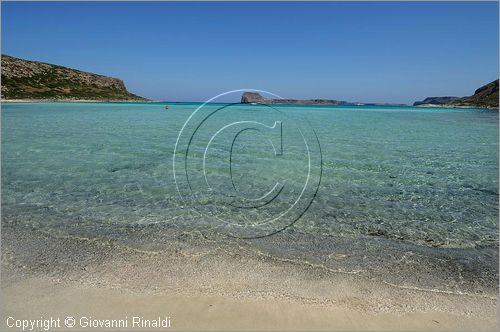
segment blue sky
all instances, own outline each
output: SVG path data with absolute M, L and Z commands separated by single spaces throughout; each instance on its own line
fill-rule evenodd
M 498 2 L 468 3 L 459 2 L 419 3 L 205 3 L 145 3 L 117 2 L 42 3 L 2 2 L 2 53 L 32 60 L 42 61 L 121 78 L 132 92 L 152 99 L 186 101 L 201 101 L 225 91 L 242 88 L 252 88 L 270 91 L 287 98 L 330 98 L 350 101 L 411 103 L 429 96 L 470 95 L 478 87 L 498 77 Z

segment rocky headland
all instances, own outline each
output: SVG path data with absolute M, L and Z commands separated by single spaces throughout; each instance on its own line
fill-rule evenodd
M 429 97 L 421 101 L 414 102 L 414 106 L 429 107 L 449 107 L 472 108 L 489 108 L 498 109 L 499 105 L 499 81 L 498 79 L 479 88 L 475 91 L 474 95 L 465 97 Z
M 1 62 L 1 98 L 6 101 L 13 100 L 24 100 L 35 101 L 39 100 L 62 101 L 148 101 L 147 99 L 131 93 L 127 90 L 123 81 L 119 79 L 82 71 L 57 65 L 34 61 L 25 60 L 5 55 L 1 55 Z

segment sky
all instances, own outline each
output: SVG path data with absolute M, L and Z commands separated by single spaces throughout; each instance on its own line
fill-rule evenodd
M 497 78 L 499 70 L 498 2 L 395 2 L 366 3 L 354 2 L 307 3 L 259 2 L 250 3 L 100 2 L 8 2 L 2 1 L 2 53 L 26 59 L 47 62 L 123 79 L 129 91 L 151 99 L 174 101 L 204 101 L 225 91 L 250 88 L 269 91 L 286 98 L 323 98 L 363 102 L 411 103 L 429 96 L 464 96 L 473 94 L 475 89 Z

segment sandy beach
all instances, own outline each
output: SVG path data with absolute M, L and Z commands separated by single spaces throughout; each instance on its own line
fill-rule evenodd
M 212 247 L 205 251 L 191 250 L 187 242 L 182 250 L 150 251 L 134 249 L 115 242 L 55 235 L 15 226 L 3 226 L 2 231 L 2 298 L 10 306 L 2 308 L 2 328 L 7 328 L 7 318 L 12 325 L 15 320 L 52 317 L 73 317 L 78 322 L 127 319 L 129 329 L 133 329 L 132 318 L 155 319 L 169 317 L 172 330 L 270 330 L 274 329 L 303 330 L 492 330 L 498 329 L 497 298 L 490 295 L 460 295 L 395 287 L 352 274 L 331 272 L 324 269 L 248 255 L 244 252 L 230 252 Z
M 26 319 L 33 317 L 74 317 L 79 325 L 85 326 L 89 320 L 99 321 L 127 319 L 129 330 L 143 330 L 142 326 L 133 326 L 133 317 L 142 317 L 150 320 L 169 317 L 172 330 L 394 330 L 401 331 L 430 330 L 434 331 L 449 330 L 495 330 L 499 323 L 492 317 L 488 319 L 480 319 L 465 315 L 461 316 L 436 311 L 399 314 L 389 313 L 375 313 L 362 308 L 354 309 L 355 303 L 363 301 L 354 297 L 345 304 L 327 305 L 291 302 L 284 299 L 241 299 L 217 295 L 183 295 L 166 292 L 159 294 L 139 294 L 120 289 L 84 286 L 78 283 L 62 284 L 42 279 L 30 279 L 3 289 L 3 297 L 11 304 L 9 309 L 2 312 L 3 329 L 7 318 Z M 61 330 L 65 327 L 61 322 Z
M 27 103 L 106 103 L 110 102 L 121 103 L 121 102 L 126 103 L 143 103 L 160 102 L 157 100 L 139 100 L 141 101 L 135 100 L 103 100 L 81 99 L 24 99 L 1 99 L 0 103 L 6 104 Z

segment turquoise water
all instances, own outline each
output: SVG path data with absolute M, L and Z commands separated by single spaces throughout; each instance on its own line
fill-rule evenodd
M 369 264 L 362 259 L 368 244 L 385 256 L 392 248 L 438 255 L 444 254 L 482 262 L 496 273 L 498 236 L 498 112 L 481 110 L 437 109 L 377 107 L 276 106 L 277 110 L 251 105 L 235 105 L 219 111 L 204 122 L 195 117 L 178 140 L 183 125 L 199 104 L 172 104 L 166 111 L 163 104 L 145 104 L 42 103 L 38 104 L 2 104 L 2 223 L 22 223 L 39 228 L 103 238 L 125 239 L 135 230 L 155 229 L 167 234 L 171 230 L 197 230 L 244 237 L 264 236 L 279 231 L 276 235 L 248 241 L 250 245 L 277 255 L 288 255 L 338 266 L 338 261 L 329 261 L 333 242 L 338 250 L 357 254 L 358 263 L 345 263 L 344 268 Z M 216 137 L 206 151 L 207 143 L 219 128 L 238 121 L 263 123 L 241 132 L 234 142 L 230 140 L 242 127 L 236 127 Z M 293 205 L 301 191 L 308 172 L 311 180 L 295 211 L 279 219 L 274 218 Z M 210 114 L 223 106 L 219 104 L 204 106 L 203 111 Z M 270 128 L 276 121 L 281 121 L 281 132 Z M 173 159 L 177 140 L 178 159 Z M 177 186 L 174 178 L 173 166 L 176 166 Z M 270 196 L 263 200 L 258 198 L 269 192 Z M 190 173 L 189 184 L 183 176 Z M 203 172 L 205 159 L 206 180 Z M 230 171 L 228 158 L 232 158 Z M 318 138 L 320 147 L 313 141 Z

